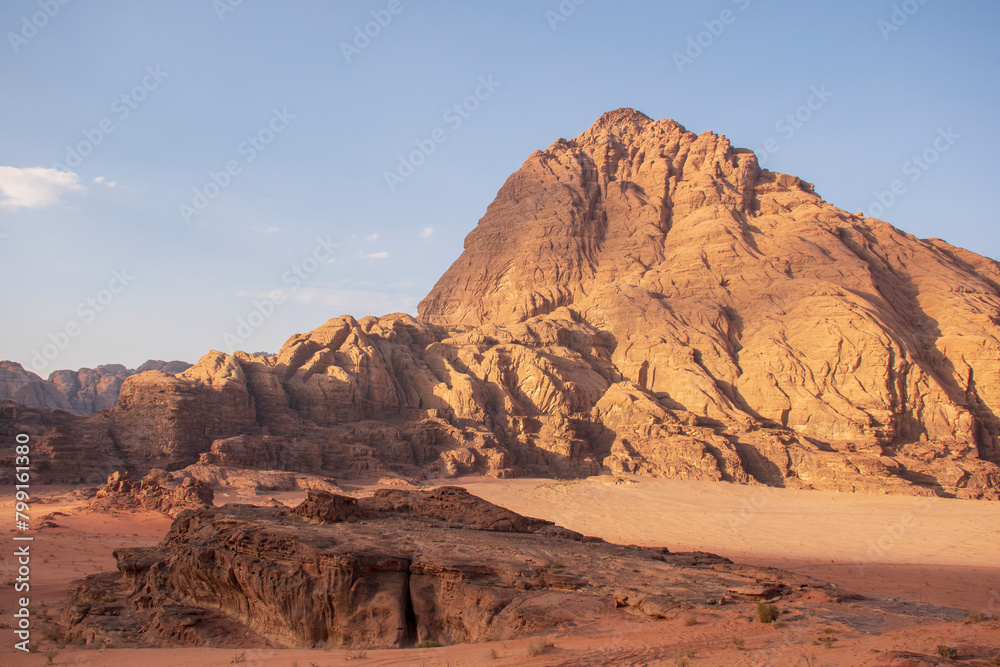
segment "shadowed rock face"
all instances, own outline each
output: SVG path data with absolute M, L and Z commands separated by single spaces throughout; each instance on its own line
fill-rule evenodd
M 117 645 L 142 645 L 165 639 L 182 644 L 217 644 L 220 623 L 239 636 L 284 646 L 307 647 L 409 647 L 429 639 L 442 644 L 509 638 L 548 631 L 572 622 L 605 618 L 626 607 L 641 615 L 660 618 L 678 613 L 687 599 L 724 599 L 730 590 L 742 590 L 766 580 L 771 595 L 807 580 L 779 580 L 775 575 L 734 566 L 727 572 L 725 559 L 706 554 L 671 554 L 665 549 L 619 547 L 510 512 L 454 487 L 443 487 L 427 493 L 390 491 L 359 499 L 315 492 L 296 510 L 241 506 L 182 512 L 159 547 L 116 550 L 120 576 L 95 575 L 74 585 L 64 616 L 72 634 L 93 642 L 110 641 Z M 169 609 L 170 616 L 152 610 Z
M 917 239 L 881 221 L 845 212 L 823 201 L 807 182 L 760 169 L 754 155 L 709 132 L 696 136 L 671 120 L 653 121 L 632 109 L 608 113 L 583 134 L 536 152 L 510 177 L 466 241 L 465 251 L 420 305 L 420 316 L 338 317 L 309 333 L 292 336 L 276 356 L 210 353 L 183 374 L 141 373 L 124 381 L 116 407 L 84 424 L 106 433 L 105 457 L 119 456 L 134 473 L 202 464 L 296 470 L 343 477 L 375 473 L 582 476 L 603 471 L 849 491 L 1000 497 L 1000 264 L 940 241 Z

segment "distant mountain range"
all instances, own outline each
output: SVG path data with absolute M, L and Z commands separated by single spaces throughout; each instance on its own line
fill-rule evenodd
M 26 406 L 65 411 L 77 415 L 86 415 L 108 409 L 115 404 L 122 384 L 129 376 L 149 370 L 156 370 L 171 374 L 178 373 L 190 368 L 191 364 L 179 361 L 169 361 L 149 360 L 136 369 L 130 369 L 118 364 L 101 365 L 94 369 L 60 370 L 52 372 L 47 380 L 11 361 L 0 361 L 0 400 L 9 400 Z

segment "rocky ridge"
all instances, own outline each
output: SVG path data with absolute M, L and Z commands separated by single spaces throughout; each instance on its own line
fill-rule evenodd
M 654 121 L 632 109 L 607 113 L 582 135 L 536 152 L 507 181 L 467 240 L 465 251 L 420 305 L 420 316 L 340 317 L 288 340 L 276 356 L 212 352 L 181 374 L 146 372 L 125 379 L 114 408 L 85 419 L 56 418 L 5 404 L 2 414 L 37 438 L 47 479 L 64 481 L 103 476 L 123 467 L 141 476 L 154 468 L 174 470 L 195 464 L 308 472 L 342 478 L 390 473 L 409 477 L 474 474 L 572 477 L 611 472 L 845 491 L 927 494 L 996 499 L 1000 496 L 1000 264 L 937 240 L 920 240 L 882 221 L 845 212 L 825 202 L 808 182 L 759 168 L 755 155 L 710 132 L 694 135 L 672 120 Z M 68 462 L 81 441 L 87 441 L 88 459 Z
M 108 409 L 116 403 L 123 382 L 130 376 L 150 370 L 156 370 L 170 374 L 182 372 L 192 365 L 185 362 L 150 360 L 133 370 L 119 364 L 102 365 L 93 369 L 83 368 L 76 371 L 60 370 L 52 372 L 46 381 L 17 363 L 9 361 L 0 361 L 0 401 L 10 400 L 26 407 L 61 410 L 78 415 L 88 415 Z

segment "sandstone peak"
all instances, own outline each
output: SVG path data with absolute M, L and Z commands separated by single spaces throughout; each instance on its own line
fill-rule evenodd
M 761 170 L 754 154 L 709 131 L 696 136 L 672 120 L 654 121 L 632 109 L 609 112 L 580 136 L 534 153 L 507 180 L 465 243 L 464 251 L 419 306 L 420 316 L 340 317 L 288 340 L 276 356 L 212 352 L 182 374 L 142 373 L 125 379 L 115 408 L 82 422 L 0 404 L 0 414 L 38 439 L 37 451 L 48 479 L 64 481 L 125 468 L 137 475 L 196 464 L 306 472 L 337 477 L 491 474 L 573 477 L 609 472 L 827 489 L 1000 499 L 1000 263 L 939 241 L 918 239 L 884 222 L 840 210 L 795 176 Z
M 640 128 L 655 121 L 645 114 L 635 109 L 625 107 L 604 113 L 593 125 L 591 129 L 599 129 L 618 128 L 632 126 Z

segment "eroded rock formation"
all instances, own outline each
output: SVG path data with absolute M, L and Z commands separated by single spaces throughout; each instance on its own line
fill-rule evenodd
M 161 470 L 154 470 L 138 481 L 133 481 L 127 473 L 116 472 L 111 475 L 103 486 L 99 488 L 91 502 L 91 507 L 103 509 L 126 510 L 142 508 L 162 512 L 171 516 L 175 516 L 184 510 L 208 508 L 213 506 L 214 493 L 210 485 L 189 476 L 181 474 L 171 474 Z
M 52 372 L 46 381 L 14 362 L 0 360 L 0 400 L 10 400 L 24 406 L 64 411 L 79 415 L 91 414 L 105 410 L 116 404 L 123 381 L 132 375 L 149 370 L 157 370 L 171 374 L 182 372 L 192 365 L 185 362 L 150 360 L 133 370 L 118 364 L 101 365 L 93 369 L 83 368 L 77 371 L 59 370 Z
M 657 618 L 679 614 L 690 599 L 724 601 L 731 591 L 761 585 L 773 592 L 789 591 L 806 581 L 736 566 L 727 572 L 728 560 L 707 554 L 671 554 L 668 550 L 616 546 L 508 511 L 451 486 L 428 492 L 385 491 L 360 499 L 319 492 L 294 510 L 236 505 L 181 513 L 159 547 L 116 549 L 119 574 L 94 575 L 74 585 L 63 618 L 71 634 L 92 644 L 145 645 L 165 641 L 188 645 L 219 645 L 221 624 L 247 648 L 261 642 L 295 647 L 410 647 L 425 641 L 447 644 L 519 637 L 630 611 Z M 698 576 L 682 576 L 694 568 Z
M 1000 498 L 1000 264 L 937 240 L 920 240 L 881 221 L 837 209 L 798 178 L 761 169 L 754 154 L 711 132 L 694 135 L 672 120 L 655 121 L 628 109 L 608 113 L 583 134 L 536 152 L 510 177 L 466 241 L 465 251 L 421 304 L 419 319 L 404 315 L 333 319 L 310 333 L 292 336 L 276 356 L 212 352 L 178 376 L 148 371 L 126 379 L 114 408 L 66 429 L 89 434 L 109 473 L 114 459 L 137 473 L 197 464 L 304 471 L 341 478 L 388 472 L 410 476 L 463 474 L 581 476 L 603 471 L 838 490 Z M 35 431 L 47 443 L 57 437 L 42 428 Z

